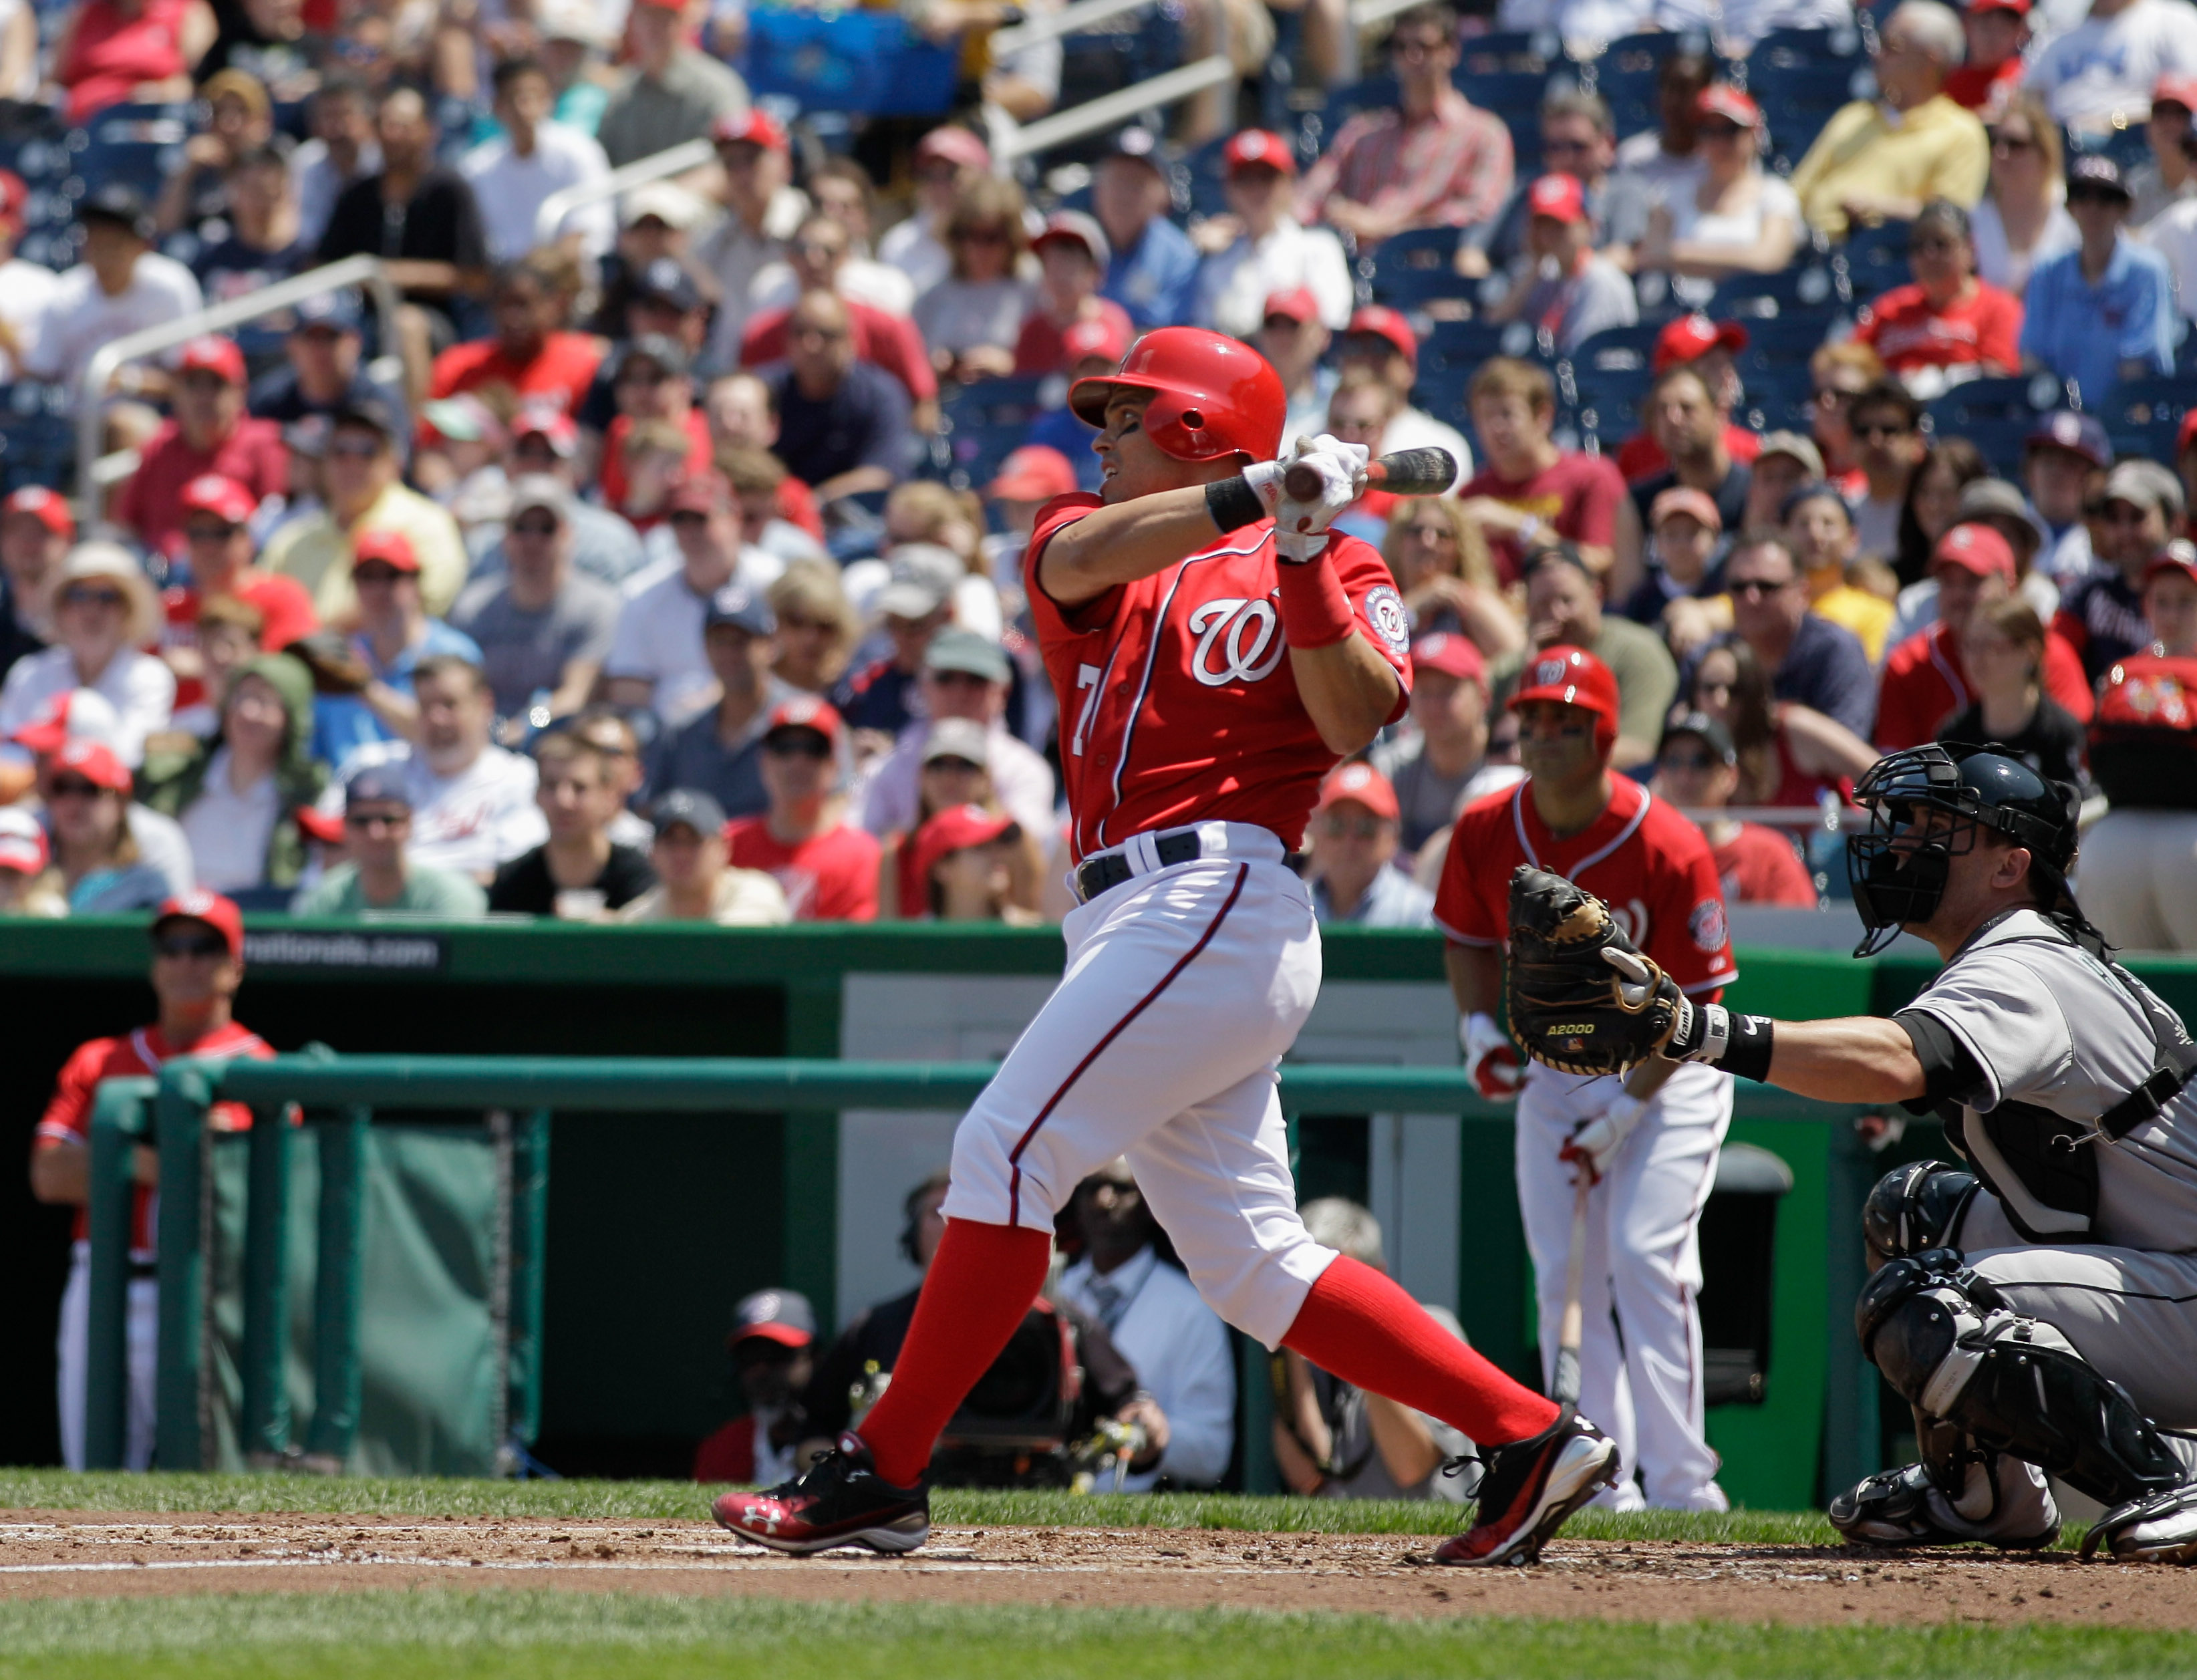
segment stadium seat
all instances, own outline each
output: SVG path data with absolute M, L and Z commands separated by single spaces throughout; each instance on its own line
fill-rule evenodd
M 1032 421 L 1044 410 L 1045 387 L 1058 381 L 1038 377 L 1017 376 L 982 380 L 942 391 L 941 409 L 944 461 L 934 457 L 934 470 L 956 488 L 974 488 L 990 481 L 1007 454 L 1022 443 Z
M 2037 415 L 2061 406 L 2065 399 L 2064 387 L 2049 374 L 1978 379 L 1958 385 L 1926 405 L 1927 427 L 1938 437 L 1961 436 L 1974 443 L 1996 472 L 2011 477 L 2018 475 L 2026 438 L 2037 422 Z
M 1546 72 L 1562 55 L 1563 44 L 1554 31 L 1501 31 L 1464 38 L 1461 44 L 1461 67 L 1475 73 L 1494 72 Z
M 0 406 L 0 495 L 32 484 L 72 494 L 76 474 L 76 443 L 73 396 L 64 386 L 21 379 L 4 387 L 4 406 Z
M 2134 454 L 2172 465 L 2180 427 L 2184 417 L 2197 406 L 2197 391 L 2185 375 L 2166 375 L 2127 380 L 2116 386 L 2096 411 L 2114 440 L 2116 454 Z
M 1904 221 L 1888 221 L 1874 226 L 1858 225 L 1850 229 L 1847 238 L 1832 251 L 1833 262 L 1845 270 L 1853 299 L 1864 303 L 1911 279 L 1907 257 L 1910 223 Z
M 1782 69 L 1770 65 L 1750 72 L 1748 90 L 1764 111 L 1771 130 L 1773 155 L 1796 162 L 1821 132 L 1833 113 L 1854 99 L 1871 96 L 1874 91 L 1874 75 L 1867 63 L 1806 63 Z
M 66 143 L 70 152 L 70 179 L 65 189 L 72 200 L 115 182 L 133 187 L 150 200 L 157 195 L 168 176 L 182 168 L 183 147 L 192 131 L 192 107 L 186 104 L 119 105 L 95 116 L 87 126 L 71 130 Z
M 1790 315 L 1811 315 L 1821 319 L 1826 327 L 1839 308 L 1851 300 L 1841 277 L 1830 265 L 1812 263 L 1804 267 L 1788 269 L 1773 274 L 1733 275 L 1718 283 L 1704 311 L 1715 319 L 1772 317 Z
M 1407 311 L 1433 298 L 1476 298 L 1481 282 L 1457 274 L 1453 261 L 1459 238 L 1459 230 L 1447 227 L 1406 230 L 1380 243 L 1371 258 L 1371 288 L 1375 302 Z
M 1863 57 L 1861 32 L 1851 26 L 1838 27 L 1778 28 L 1767 32 L 1753 48 L 1744 61 L 1750 85 L 1754 85 L 1765 72 L 1782 72 L 1806 67 L 1852 62 Z
M 1632 325 L 1607 328 L 1582 342 L 1571 354 L 1568 360 L 1581 379 L 1602 374 L 1649 369 L 1655 345 L 1665 323 L 1643 322 Z

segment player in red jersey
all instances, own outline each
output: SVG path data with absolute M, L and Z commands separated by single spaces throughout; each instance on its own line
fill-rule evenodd
M 957 1132 L 943 1239 L 926 1277 L 893 1384 L 861 1427 L 806 1476 L 762 1495 L 726 1494 L 713 1508 L 721 1523 L 768 1546 L 803 1553 L 853 1540 L 892 1552 L 918 1546 L 929 1532 L 924 1474 L 939 1430 L 1018 1324 L 1046 1276 L 1054 1214 L 1082 1178 L 1120 1154 L 1214 1310 L 1267 1346 L 1287 1345 L 1343 1380 L 1441 1417 L 1493 1450 L 1475 1526 L 1441 1549 L 1447 1562 L 1521 1561 L 1613 1474 L 1616 1450 L 1591 1424 L 1517 1385 L 1442 1329 L 1385 1276 L 1313 1243 L 1298 1217 L 1274 1073 L 1318 993 L 1319 937 L 1305 886 L 1287 867 L 1326 773 L 1404 711 L 1409 663 L 1405 612 L 1377 553 L 1326 527 L 1363 490 L 1365 451 L 1329 437 L 1299 441 L 1287 464 L 1314 469 L 1321 495 L 1303 503 L 1283 495 L 1281 379 L 1243 345 L 1197 328 L 1162 328 L 1141 339 L 1115 374 L 1078 381 L 1070 407 L 1100 426 L 1101 493 L 1061 497 L 1040 512 L 1024 563 L 1027 590 L 1065 727 L 1063 750 L 1079 907 L 1066 918 L 1067 974 Z
M 156 1075 L 165 1061 L 180 1055 L 213 1060 L 271 1057 L 271 1048 L 231 1017 L 231 1005 L 243 973 L 243 930 L 237 905 L 214 893 L 195 891 L 164 902 L 152 925 L 152 983 L 159 1004 L 157 1022 L 124 1035 L 89 1040 L 70 1055 L 33 1136 L 30 1175 L 33 1195 L 43 1202 L 76 1206 L 72 1266 L 62 1301 L 57 1344 L 59 1411 L 64 1461 L 72 1470 L 84 1468 L 90 1272 L 87 1214 L 91 1110 L 98 1083 L 110 1077 Z M 142 1470 L 149 1465 L 154 1440 L 157 1310 L 153 1208 L 159 1161 L 150 1146 L 139 1146 L 135 1164 L 127 1318 L 128 1391 L 125 1466 Z M 218 1130 L 243 1131 L 252 1125 L 251 1111 L 240 1104 L 217 1104 L 210 1119 Z
M 1695 1232 L 1731 1113 L 1731 1079 L 1704 1065 L 1650 1062 L 1628 1091 L 1614 1079 L 1569 1075 L 1535 1063 L 1519 1079 L 1517 1055 L 1496 1021 L 1511 872 L 1522 863 L 1562 874 L 1604 901 L 1636 942 L 1691 996 L 1713 1002 L 1734 976 L 1720 885 L 1708 846 L 1695 826 L 1638 783 L 1608 770 L 1620 718 L 1615 677 L 1592 654 L 1559 645 L 1534 655 L 1510 705 L 1520 715 L 1520 756 L 1528 779 L 1466 809 L 1452 835 L 1435 913 L 1451 941 L 1446 958 L 1468 1067 L 1490 1097 L 1519 1093 L 1516 1169 L 1527 1241 L 1536 1269 L 1544 1362 L 1552 1364 L 1565 1290 L 1575 1170 L 1595 1176 L 1583 1292 L 1580 1405 L 1607 1422 L 1627 1466 L 1639 1465 L 1647 1505 L 1692 1509 L 1727 1509 L 1703 1431 L 1702 1351 L 1695 1296 L 1701 1283 Z M 1644 1496 L 1628 1476 L 1611 1498 L 1617 1509 L 1639 1509 Z
M 779 702 L 767 718 L 762 740 L 762 777 L 770 802 L 767 811 L 728 823 L 725 833 L 731 865 L 768 872 L 780 883 L 794 921 L 874 921 L 878 917 L 880 846 L 876 837 L 844 822 L 840 763 L 847 733 L 843 718 L 827 702 L 806 694 Z

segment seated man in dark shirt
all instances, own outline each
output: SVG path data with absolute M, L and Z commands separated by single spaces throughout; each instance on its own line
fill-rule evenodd
M 2154 638 L 2144 615 L 2141 588 L 2150 560 L 2182 527 L 2184 512 L 2181 483 L 2173 472 L 2158 461 L 2132 458 L 2114 466 L 2104 483 L 2102 515 L 2095 525 L 2094 569 L 2064 588 L 2055 627 L 2079 652 L 2086 677 L 2095 685 L 2122 658 L 2148 647 Z
M 612 842 L 607 832 L 620 807 L 610 761 L 593 741 L 571 732 L 547 735 L 535 750 L 538 772 L 536 799 L 548 826 L 548 840 L 499 867 L 489 890 L 489 908 L 493 911 L 594 921 L 628 903 L 657 883 L 654 871 L 645 853 Z
M 311 416 L 327 417 L 376 402 L 385 404 L 399 423 L 399 436 L 410 436 L 409 418 L 399 392 L 370 377 L 362 364 L 362 315 L 355 293 L 345 288 L 310 298 L 299 306 L 284 344 L 287 364 L 262 374 L 248 389 L 246 405 L 251 414 L 288 426 Z
M 1835 720 L 1864 741 L 1870 739 L 1876 704 L 1876 682 L 1862 644 L 1852 632 L 1810 611 L 1805 580 L 1800 576 L 1794 558 L 1780 536 L 1755 534 L 1742 536 L 1725 559 L 1725 585 L 1731 599 L 1736 634 L 1749 645 L 1761 665 L 1771 673 L 1773 694 L 1777 700 L 1797 703 Z
M 845 305 L 831 293 L 809 292 L 797 302 L 790 322 L 787 360 L 758 370 L 780 417 L 780 437 L 774 451 L 793 475 L 811 488 L 819 504 L 846 495 L 889 489 L 902 477 L 910 463 L 913 443 L 907 392 L 890 375 L 855 357 L 851 327 Z
M 228 166 L 223 176 L 229 237 L 203 248 L 191 264 L 207 305 L 230 301 L 261 290 L 304 270 L 313 258 L 313 247 L 301 235 L 299 213 L 287 157 L 272 145 L 249 148 Z

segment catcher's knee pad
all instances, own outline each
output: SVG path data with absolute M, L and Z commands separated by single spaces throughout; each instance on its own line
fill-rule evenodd
M 1863 1226 L 1872 1272 L 1893 1258 L 1911 1257 L 1946 1245 L 1980 1187 L 1974 1173 L 1933 1161 L 1905 1164 L 1881 1178 L 1864 1205 Z
M 2186 1478 L 2179 1462 L 2125 1390 L 2097 1370 L 2049 1324 L 2016 1314 L 1991 1283 L 1963 1267 L 1956 1253 L 1942 1248 L 1889 1260 L 1865 1286 L 1857 1308 L 1857 1326 L 1864 1352 L 1918 1412 L 1956 1424 L 1982 1445 L 2026 1460 L 2108 1505 L 2179 1484 Z

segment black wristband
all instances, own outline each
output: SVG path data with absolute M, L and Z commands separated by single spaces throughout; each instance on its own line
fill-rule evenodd
M 1769 1079 L 1773 1051 L 1773 1021 L 1771 1017 L 1731 1013 L 1730 1018 L 1728 1046 L 1716 1064 L 1736 1076 L 1765 1083 Z
M 1267 512 L 1258 495 L 1243 476 L 1239 475 L 1207 485 L 1206 495 L 1209 513 L 1220 533 L 1229 533 L 1268 517 Z

